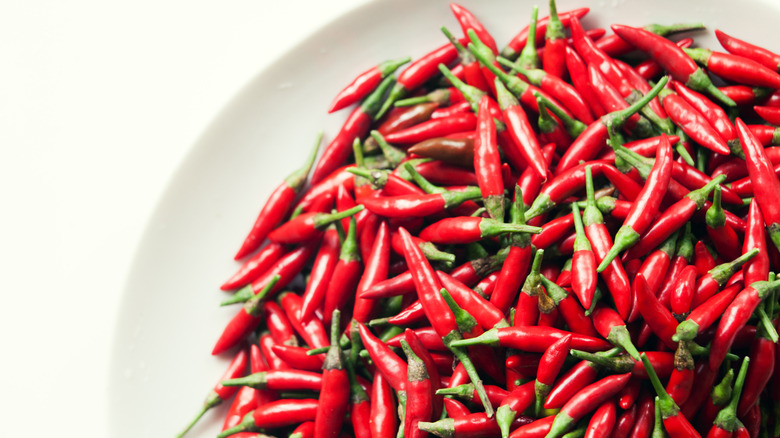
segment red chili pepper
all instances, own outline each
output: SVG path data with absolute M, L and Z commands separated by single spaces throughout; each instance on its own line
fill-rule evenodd
M 652 33 L 640 28 L 635 28 L 622 25 L 611 25 L 612 30 L 624 40 L 636 48 L 647 53 L 665 70 L 671 74 L 674 79 L 697 91 L 705 91 L 726 105 L 735 106 L 734 102 L 724 95 L 714 86 L 709 78 L 679 46 L 663 37 Z
M 609 112 L 624 110 L 630 106 L 624 99 L 618 89 L 613 86 L 601 72 L 592 65 L 588 65 L 588 77 L 593 86 L 595 92 L 605 110 Z M 626 129 L 639 135 L 645 137 L 651 135 L 652 128 L 648 120 L 643 118 L 638 114 L 634 113 L 629 116 L 625 124 Z
M 578 19 L 571 20 L 571 29 L 574 47 L 578 53 L 590 67 L 594 68 L 604 75 L 611 85 L 616 88 L 622 97 L 627 97 L 631 92 L 632 88 L 623 73 L 617 67 L 610 56 L 605 53 L 587 36 Z
M 400 73 L 396 83 L 390 91 L 382 106 L 376 114 L 375 119 L 381 118 L 390 107 L 399 99 L 403 97 L 409 92 L 418 88 L 435 75 L 439 64 L 448 64 L 455 60 L 457 56 L 457 49 L 449 43 L 439 47 L 415 60 Z
M 673 338 L 677 329 L 677 321 L 669 311 L 660 303 L 658 299 L 651 291 L 645 279 L 642 275 L 638 275 L 634 281 L 634 291 L 637 295 L 637 303 L 641 314 L 645 321 L 664 344 L 672 349 L 677 348 Z
M 660 410 L 660 415 L 667 432 L 671 438 L 696 437 L 701 437 L 681 412 L 678 406 L 665 390 L 661 383 L 646 354 L 641 354 L 642 362 L 646 369 L 652 384 L 657 394 L 656 403 Z
M 362 271 L 363 264 L 357 247 L 356 234 L 356 221 L 353 217 L 350 223 L 348 234 L 341 248 L 339 259 L 334 269 L 324 298 L 323 309 L 323 321 L 326 325 L 330 323 L 330 316 L 336 309 L 341 310 L 346 303 L 355 293 Z
M 385 140 L 391 143 L 400 143 L 404 144 L 417 143 L 433 138 L 445 136 L 453 133 L 474 130 L 477 124 L 476 116 L 470 113 L 459 113 L 449 117 L 433 119 L 401 130 L 396 131 L 385 136 Z
M 300 370 L 271 370 L 256 373 L 243 377 L 223 380 L 222 384 L 227 387 L 232 387 L 247 386 L 262 390 L 268 389 L 281 391 L 290 390 L 309 390 L 320 391 L 323 383 L 323 375 L 319 373 Z
M 275 342 L 281 345 L 286 345 L 297 346 L 298 342 L 293 325 L 283 309 L 277 303 L 270 301 L 263 303 L 263 316 L 265 319 L 265 324 Z
M 218 438 L 225 438 L 233 435 L 239 432 L 278 428 L 314 420 L 319 403 L 317 399 L 282 399 L 258 407 L 247 415 L 241 423 L 233 428 L 224 431 L 218 435 Z
M 611 34 L 600 39 L 595 43 L 603 52 L 612 57 L 623 55 L 633 50 L 632 46 L 621 38 L 616 34 Z M 651 24 L 644 26 L 643 29 L 655 34 L 662 36 L 669 36 L 674 34 L 687 32 L 704 29 L 703 23 L 679 23 L 677 24 L 667 25 Z
M 360 211 L 364 208 L 361 204 L 351 209 L 336 213 L 328 214 L 316 212 L 306 213 L 300 215 L 277 228 L 267 236 L 272 242 L 291 244 L 300 243 L 310 241 L 320 236 L 321 230 L 332 223 L 354 214 Z
M 730 262 L 715 266 L 697 279 L 696 290 L 692 306 L 696 307 L 700 303 L 706 300 L 717 292 L 721 286 L 725 285 L 730 278 L 739 271 L 743 265 L 757 254 L 758 250 L 753 249 Z
M 249 259 L 239 268 L 237 272 L 221 285 L 220 289 L 225 291 L 232 290 L 245 286 L 271 268 L 275 262 L 287 252 L 287 248 L 283 245 L 275 243 L 270 243 L 265 246 L 257 253 Z
M 576 232 L 577 237 L 574 244 L 574 252 L 572 260 L 572 288 L 583 307 L 590 308 L 596 287 L 597 278 L 596 267 L 596 260 L 590 243 L 586 236 L 579 210 L 575 204 L 572 204 L 573 215 Z
M 776 246 L 780 247 L 780 233 L 777 229 L 780 222 L 780 209 L 777 203 L 769 199 L 777 199 L 780 194 L 780 182 L 775 174 L 763 148 L 741 119 L 736 120 L 738 138 L 744 149 L 748 170 L 754 189 L 755 196 L 764 218 L 770 237 Z
M 605 225 L 601 213 L 595 205 L 595 197 L 593 189 L 592 168 L 589 164 L 586 168 L 586 187 L 587 203 L 582 217 L 586 235 L 591 244 L 597 263 L 604 259 L 612 245 L 612 239 Z M 630 283 L 620 260 L 616 258 L 610 262 L 607 268 L 603 271 L 602 276 L 621 316 L 625 318 L 629 317 L 631 302 L 631 290 Z
M 375 373 L 371 396 L 371 415 L 370 430 L 372 438 L 395 438 L 398 422 L 396 411 L 396 406 L 392 389 L 385 378 L 382 373 Z
M 392 75 L 385 78 L 367 98 L 350 114 L 338 133 L 325 149 L 312 173 L 311 184 L 317 184 L 323 180 L 341 165 L 347 158 L 352 150 L 352 144 L 355 137 L 364 137 L 374 119 L 380 106 L 382 97 L 395 81 Z
M 338 261 L 340 248 L 339 236 L 335 227 L 331 227 L 325 232 L 313 265 L 303 296 L 301 320 L 306 321 L 313 317 L 315 311 L 319 308 L 323 301 L 334 271 Z
M 719 411 L 709 431 L 707 437 L 732 437 L 738 426 L 737 412 L 738 402 L 740 402 L 740 396 L 743 392 L 743 387 L 746 382 L 746 375 L 749 375 L 749 370 L 753 365 L 753 361 L 750 357 L 745 357 L 740 368 L 731 397 L 727 405 Z M 745 418 L 744 413 L 740 417 Z
M 716 187 L 713 196 L 713 203 L 707 211 L 706 216 L 706 226 L 707 232 L 714 245 L 717 252 L 727 260 L 732 260 L 740 255 L 742 243 L 734 230 L 726 223 L 726 219 L 724 211 L 721 206 L 721 194 L 720 187 Z
M 759 250 L 755 257 L 746 262 L 742 269 L 744 276 L 744 283 L 749 285 L 757 281 L 767 281 L 770 269 L 767 251 L 766 232 L 764 226 L 764 222 L 759 205 L 755 199 L 751 200 L 747 222 L 747 228 L 743 245 L 742 252 L 746 253 L 755 248 Z
M 407 368 L 407 364 L 392 351 L 387 345 L 374 335 L 361 323 L 358 326 L 362 342 L 379 371 L 390 386 L 397 391 L 403 391 L 405 387 Z
M 587 430 L 584 436 L 587 438 L 608 438 L 610 435 L 616 422 L 616 416 L 617 414 L 615 402 L 611 400 L 607 400 L 600 405 L 593 414 L 590 420 L 589 419 Z
M 544 71 L 559 78 L 564 78 L 565 72 L 565 50 L 568 45 L 564 26 L 559 17 L 557 11 L 556 2 L 553 0 L 550 3 L 550 14 L 546 28 L 545 33 L 544 55 L 542 59 L 542 63 Z M 539 20 L 535 25 L 539 27 Z
M 600 117 L 608 112 L 603 106 L 594 89 L 588 77 L 588 72 L 586 64 L 572 47 L 565 47 L 565 55 L 566 67 L 573 85 L 587 103 L 592 112 L 595 116 Z
M 526 225 L 516 224 L 506 224 L 493 219 L 477 217 L 456 217 L 454 218 L 446 218 L 438 221 L 422 230 L 419 235 L 421 239 L 438 244 L 456 244 L 476 242 L 484 238 L 491 237 L 507 233 L 532 233 L 537 234 L 542 231 L 540 228 Z
M 328 346 L 328 338 L 324 326 L 319 318 L 313 318 L 304 323 L 300 318 L 302 305 L 302 301 L 301 297 L 293 293 L 285 292 L 280 295 L 278 299 L 280 305 L 284 310 L 290 322 L 297 333 L 303 338 L 307 345 L 313 348 L 321 348 Z
M 515 70 L 521 74 L 532 84 L 551 96 L 563 105 L 579 121 L 586 124 L 590 124 L 595 120 L 587 104 L 577 90 L 562 79 L 539 69 L 528 69 L 515 67 Z
M 432 394 L 430 377 L 424 363 L 411 349 L 404 339 L 401 344 L 406 355 L 408 364 L 407 373 L 407 377 L 405 385 L 406 399 L 404 422 L 404 426 L 405 436 L 414 437 L 421 437 L 425 435 L 418 427 L 418 422 L 428 422 L 431 418 L 433 413 L 431 393 Z
M 695 284 L 697 272 L 695 266 L 690 265 L 685 267 L 675 279 L 675 285 L 672 291 L 671 298 L 671 308 L 673 313 L 677 315 L 686 315 L 690 312 L 693 299 L 695 292 Z
M 504 213 L 504 188 L 502 178 L 498 177 L 501 172 L 501 161 L 496 140 L 495 124 L 489 110 L 490 98 L 485 94 L 481 99 L 479 105 L 477 129 L 478 136 L 474 144 L 474 168 L 485 205 L 492 218 L 502 220 Z
M 356 102 L 372 92 L 381 82 L 386 77 L 394 73 L 400 66 L 409 62 L 411 58 L 407 57 L 399 59 L 386 61 L 375 66 L 358 75 L 354 80 L 337 94 L 330 106 L 328 113 L 335 112 Z
M 680 96 L 672 93 L 665 95 L 662 99 L 664 109 L 674 123 L 682 128 L 684 132 L 699 144 L 719 154 L 728 155 L 731 151 L 725 141 L 718 132 L 710 124 L 706 117 Z
M 501 310 L 478 294 L 450 275 L 438 270 L 436 273 L 443 286 L 452 296 L 459 306 L 469 309 L 470 313 L 484 329 L 488 329 L 508 325 Z
M 663 67 L 657 63 L 653 58 L 644 61 L 638 64 L 633 68 L 643 77 L 648 80 L 651 80 L 659 75 L 663 72 Z M 681 48 L 686 48 L 691 46 L 694 41 L 692 38 L 684 38 L 674 43 Z
M 239 260 L 254 251 L 261 246 L 271 231 L 288 215 L 292 208 L 294 200 L 306 181 L 307 177 L 317 155 L 322 136 L 320 132 L 315 143 L 315 147 L 303 167 L 290 174 L 271 194 L 263 206 L 248 235 L 242 244 L 234 259 Z
M 688 103 L 710 122 L 711 126 L 718 132 L 723 140 L 731 144 L 738 142 L 736 131 L 733 124 L 723 109 L 704 96 L 689 88 L 677 81 L 673 81 L 672 85 L 679 95 Z M 729 147 L 733 151 L 736 149 L 741 151 L 740 148 Z
M 765 297 L 780 286 L 780 281 L 768 282 L 756 282 L 742 290 L 734 299 L 723 313 L 712 343 L 709 358 L 710 369 L 715 370 L 720 366 L 738 333 L 745 325 L 755 309 Z
M 222 381 L 228 379 L 238 377 L 244 375 L 249 360 L 249 356 L 246 350 L 242 348 L 236 354 L 231 361 L 226 370 L 218 382 L 207 396 L 202 408 L 191 423 L 177 436 L 181 437 L 187 433 L 207 411 L 233 396 L 240 388 L 226 387 L 222 385 Z
M 772 376 L 775 364 L 775 357 L 776 343 L 770 339 L 763 330 L 760 330 L 758 336 L 752 341 L 748 358 L 749 364 L 741 397 L 736 412 L 740 417 L 745 418 L 749 410 L 759 402 L 759 398 L 769 382 Z M 735 394 L 738 391 L 735 383 Z
M 637 199 L 632 205 L 632 209 L 615 236 L 615 242 L 609 252 L 601 261 L 597 269 L 600 273 L 607 268 L 610 262 L 622 251 L 637 243 L 641 235 L 651 224 L 663 198 L 669 181 L 671 177 L 671 167 L 672 157 L 671 147 L 664 133 L 662 135 L 662 140 L 658 150 L 658 154 L 653 169 Z
M 762 47 L 757 46 L 731 36 L 725 33 L 720 30 L 716 29 L 715 34 L 721 44 L 729 53 L 747 58 L 759 63 L 768 68 L 777 71 L 780 64 L 780 56 Z
M 648 282 L 648 286 L 652 294 L 656 295 L 662 284 L 662 280 L 666 275 L 675 251 L 677 239 L 677 232 L 675 232 L 660 245 L 657 249 L 647 256 L 633 276 L 634 277 L 641 274 Z M 634 322 L 639 314 L 637 293 L 633 293 L 632 309 L 627 322 Z M 638 262 L 638 258 L 633 260 Z
M 480 40 L 482 41 L 492 49 L 494 53 L 498 53 L 498 48 L 493 38 L 478 19 L 469 11 L 464 7 L 451 2 L 450 7 L 452 11 L 462 28 L 464 35 L 468 33 L 469 30 L 473 30 L 478 35 Z
M 277 356 L 285 362 L 295 364 L 297 370 L 314 371 L 321 370 L 323 363 L 323 358 L 318 355 L 308 355 L 309 348 L 278 344 L 274 344 L 271 348 Z
M 513 60 L 516 56 L 525 45 L 529 35 L 530 26 L 526 26 L 516 35 L 510 40 L 506 47 L 501 50 L 501 55 L 506 58 Z M 589 12 L 589 8 L 586 7 L 564 12 L 558 14 L 558 17 L 564 27 L 568 27 L 572 16 L 581 18 Z M 550 17 L 544 17 L 536 21 L 536 29 L 535 38 L 537 42 L 541 42 L 544 37 L 547 27 L 550 21 Z
M 557 175 L 562 175 L 565 170 L 575 168 L 578 163 L 583 160 L 587 161 L 598 155 L 601 150 L 606 144 L 610 130 L 617 130 L 658 94 L 665 85 L 668 79 L 662 78 L 651 91 L 631 105 L 625 104 L 611 112 L 603 116 L 598 120 L 590 124 L 586 130 L 579 136 L 575 140 L 561 158 L 556 169 Z
M 635 404 L 636 401 L 642 388 L 641 381 L 637 378 L 632 378 L 624 388 L 618 393 L 617 398 L 617 405 L 623 409 L 628 409 Z
M 247 301 L 226 326 L 216 343 L 212 351 L 212 355 L 216 355 L 228 350 L 241 342 L 258 326 L 262 319 L 261 308 L 261 303 L 267 296 L 269 292 L 279 280 L 280 276 L 276 275 L 262 290 Z
M 552 220 L 543 225 L 539 234 L 532 236 L 531 242 L 534 247 L 540 249 L 547 249 L 568 234 L 574 226 L 574 219 L 572 214 L 567 214 Z
M 617 312 L 602 304 L 598 304 L 591 316 L 595 327 L 601 336 L 609 341 L 614 345 L 624 349 L 637 361 L 639 357 L 639 354 L 632 342 L 627 327 Z
M 703 65 L 712 73 L 727 80 L 735 81 L 742 84 L 772 88 L 780 88 L 780 76 L 776 71 L 776 67 L 771 69 L 758 62 L 742 56 L 718 52 L 707 49 L 700 48 L 692 49 L 684 49 L 685 53 L 698 63 Z
M 557 437 L 562 435 L 567 431 L 578 421 L 583 417 L 595 409 L 601 404 L 610 399 L 622 389 L 627 383 L 631 375 L 630 373 L 606 377 L 587 386 L 581 390 L 566 403 L 556 415 L 547 437 Z
M 536 412 L 541 412 L 543 404 L 551 390 L 556 379 L 571 349 L 572 335 L 566 335 L 548 347 L 543 354 L 538 367 L 538 371 L 534 388 L 536 400 Z
M 350 385 L 348 374 L 345 368 L 346 360 L 339 345 L 340 323 L 340 313 L 337 309 L 333 311 L 330 338 L 330 346 L 323 365 L 321 380 L 321 391 L 317 406 L 315 418 L 315 438 L 338 437 L 349 405 Z
M 515 145 L 519 146 L 519 151 L 524 161 L 528 163 L 536 172 L 537 176 L 544 180 L 547 174 L 547 165 L 537 140 L 536 136 L 525 112 L 518 102 L 511 94 L 503 92 L 501 87 L 499 87 L 499 104 L 503 111 L 503 117 L 506 122 L 509 133 Z
M 270 369 L 275 370 L 288 370 L 293 368 L 273 352 L 273 347 L 277 343 L 269 333 L 262 333 L 258 340 L 258 344 L 265 359 Z
M 610 344 L 605 341 L 592 337 L 568 332 L 550 327 L 531 326 L 521 327 L 514 326 L 488 330 L 478 337 L 454 341 L 453 346 L 487 345 L 514 348 L 529 352 L 543 352 L 556 341 L 568 334 L 572 334 L 572 348 L 588 351 L 600 351 L 610 348 Z

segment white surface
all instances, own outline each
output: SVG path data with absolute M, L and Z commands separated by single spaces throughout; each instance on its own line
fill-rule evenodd
M 4 205 L 0 227 L 2 304 L 0 310 L 3 355 L 0 361 L 0 436 L 21 436 L 22 431 L 56 430 L 58 436 L 107 436 L 109 358 L 117 316 L 128 311 L 119 307 L 120 297 L 138 241 L 171 177 L 193 144 L 224 105 L 262 69 L 315 28 L 366 0 L 261 2 L 257 1 L 189 2 L 174 0 L 115 3 L 82 0 L 25 2 L 6 0 L 0 4 L 0 121 L 0 188 Z M 674 7 L 674 19 L 658 11 L 640 15 L 623 1 L 604 1 L 590 5 L 604 10 L 593 14 L 610 22 L 615 15 L 630 16 L 626 24 L 641 24 L 652 21 L 700 20 L 755 42 L 771 37 L 762 31 L 778 20 L 777 6 L 753 4 L 753 9 L 775 11 L 753 14 L 744 6 L 740 15 L 758 22 L 736 22 L 732 0 L 704 3 L 660 2 Z M 167 424 L 184 425 L 216 375 L 208 375 L 184 392 L 180 385 L 162 386 L 144 400 L 151 404 L 180 399 L 182 404 L 167 404 L 172 420 L 159 430 L 159 436 L 171 436 Z M 507 13 L 483 19 L 486 24 L 513 22 L 516 27 L 495 32 L 499 45 L 527 20 L 527 5 L 512 1 Z M 168 199 L 191 205 L 193 193 L 169 187 Z M 151 427 L 150 418 L 133 416 L 142 410 L 128 410 L 128 421 Z M 206 323 L 219 324 L 231 315 L 224 313 L 203 316 Z M 452 20 L 435 22 L 424 30 L 435 36 L 441 23 L 457 29 Z M 235 239 L 224 244 L 233 252 L 244 229 L 230 231 Z M 233 210 L 206 213 L 242 222 Z M 191 237 L 209 242 L 220 237 L 210 230 Z M 155 216 L 175 211 L 177 203 L 166 203 Z M 491 3 L 472 8 L 481 17 L 480 10 L 497 8 Z M 420 25 L 425 18 L 413 14 L 407 18 Z M 383 60 L 381 44 L 371 62 Z M 445 1 L 440 1 L 441 16 L 448 18 Z M 218 284 L 213 282 L 202 286 L 209 294 Z M 161 266 L 161 285 L 170 282 Z M 225 257 L 222 272 L 234 265 Z M 191 366 L 184 360 L 179 365 L 184 371 Z M 403 44 L 394 36 L 389 44 Z M 217 363 L 203 354 L 205 363 Z M 132 363 L 136 368 L 155 365 Z M 155 306 L 151 301 L 135 305 Z M 780 49 L 776 41 L 768 46 Z
M 182 159 L 216 114 L 259 71 L 318 26 L 365 0 L 220 1 L 144 0 L 113 2 L 92 0 L 52 1 L 0 1 L 0 198 L 3 204 L 0 220 L 0 346 L 0 389 L 0 436 L 44 435 L 48 431 L 63 437 L 107 437 L 107 385 L 110 348 L 121 294 L 132 256 L 155 205 Z

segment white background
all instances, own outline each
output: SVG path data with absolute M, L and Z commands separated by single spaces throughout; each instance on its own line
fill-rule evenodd
M 83 0 L 61 1 L 31 1 L 1 0 L 0 11 L 0 258 L 0 436 L 108 436 L 106 413 L 109 352 L 123 284 L 139 238 L 169 178 L 204 128 L 230 98 L 261 69 L 325 22 L 368 0 L 204 1 L 167 0 L 122 2 Z

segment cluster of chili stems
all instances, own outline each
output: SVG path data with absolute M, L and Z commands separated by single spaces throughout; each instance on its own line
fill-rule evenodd
M 703 29 L 700 23 L 584 30 L 581 20 L 589 8 L 557 13 L 551 0 L 549 17 L 536 17 L 501 50 L 475 15 L 455 3 L 450 6 L 464 34 L 459 38 L 444 27 L 442 45 L 419 58 L 384 61 L 362 73 L 337 96 L 329 111 L 352 107 L 345 123 L 316 160 L 320 140 L 306 163 L 273 191 L 236 256 L 244 264 L 221 288 L 236 293 L 222 304 L 243 303 L 217 341 L 212 354 L 235 356 L 198 416 L 222 402 L 231 402 L 219 437 L 297 436 L 421 437 L 430 434 L 448 437 L 676 437 L 780 437 L 780 384 L 776 297 L 780 283 L 771 271 L 780 269 L 780 133 L 774 125 L 780 123 L 780 55 L 715 30 L 724 51 L 693 48 L 690 37 L 671 42 L 668 35 Z

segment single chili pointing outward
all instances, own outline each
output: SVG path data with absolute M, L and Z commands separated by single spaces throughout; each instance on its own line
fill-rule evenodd
M 328 111 L 330 113 L 337 111 L 354 103 L 366 96 L 377 87 L 384 78 L 394 73 L 398 67 L 411 61 L 411 58 L 407 57 L 398 59 L 386 61 L 375 66 L 358 75 L 353 81 L 338 93 L 332 102 Z
M 780 87 L 780 76 L 775 69 L 771 69 L 765 66 L 760 63 L 744 57 L 726 53 L 716 52 L 708 49 L 698 48 L 695 49 L 687 48 L 683 51 L 698 63 L 701 64 L 714 74 L 725 79 L 737 82 L 742 84 L 772 88 L 776 89 Z
M 307 177 L 316 157 L 323 134 L 319 132 L 314 148 L 303 167 L 289 175 L 271 194 L 263 207 L 244 242 L 234 258 L 238 260 L 249 254 L 261 246 L 272 229 L 278 225 L 290 211 L 294 200 L 306 181 Z
M 671 146 L 663 133 L 662 140 L 658 150 L 658 155 L 650 175 L 627 217 L 615 236 L 615 242 L 609 252 L 601 261 L 597 269 L 600 273 L 607 268 L 610 262 L 621 252 L 637 243 L 643 233 L 651 224 L 658 211 L 661 201 L 666 191 L 666 187 L 671 177 L 671 165 L 672 159 Z
M 665 38 L 642 29 L 623 25 L 611 25 L 612 30 L 623 39 L 639 50 L 648 53 L 665 70 L 671 74 L 674 79 L 697 91 L 705 91 L 723 103 L 729 106 L 736 106 L 734 102 L 723 94 L 711 81 L 705 72 L 676 44 Z
M 532 254 L 531 238 L 527 233 L 516 233 L 509 236 L 510 248 L 502 266 L 496 286 L 490 297 L 490 302 L 500 310 L 502 314 L 507 312 L 515 299 L 530 265 Z M 525 224 L 523 194 L 524 190 L 517 186 L 514 193 L 515 198 L 511 208 L 510 217 L 513 224 Z
M 542 411 L 543 405 L 566 359 L 571 348 L 571 335 L 566 335 L 554 343 L 546 349 L 540 361 L 534 389 L 536 398 L 536 409 L 537 415 Z

